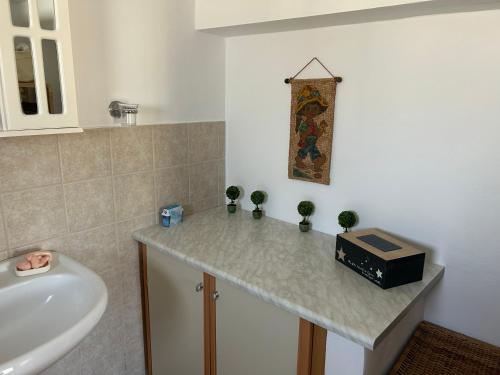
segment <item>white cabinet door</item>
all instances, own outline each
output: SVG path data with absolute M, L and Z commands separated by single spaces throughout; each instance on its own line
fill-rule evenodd
M 217 375 L 292 375 L 296 373 L 299 318 L 287 312 L 261 300 L 221 280 L 216 280 L 216 288 L 219 294 L 216 304 L 217 366 Z
M 74 78 L 68 6 L 68 0 L 1 0 L 0 5 L 0 88 L 2 92 L 0 97 L 2 133 L 26 131 L 49 129 L 79 129 Z
M 147 262 L 151 342 L 153 375 L 203 375 L 203 293 L 195 290 L 197 284 L 203 280 L 202 273 L 171 257 L 161 253 L 153 247 L 148 247 Z

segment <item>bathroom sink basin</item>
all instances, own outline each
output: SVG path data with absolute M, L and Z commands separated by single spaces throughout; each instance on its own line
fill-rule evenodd
M 0 262 L 0 375 L 36 374 L 48 367 L 67 353 L 83 339 L 99 321 L 106 307 L 108 298 L 106 286 L 99 276 L 81 264 L 62 254 L 54 253 L 55 257 L 49 272 L 33 276 L 21 277 L 15 276 L 15 264 L 20 258 L 13 258 Z

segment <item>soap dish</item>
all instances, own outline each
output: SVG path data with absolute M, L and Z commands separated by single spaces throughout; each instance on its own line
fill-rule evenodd
M 39 274 L 44 273 L 50 270 L 51 266 L 51 262 L 53 258 L 53 252 L 49 251 L 35 251 L 24 255 L 24 260 L 15 263 L 15 271 L 16 275 L 21 277 L 26 276 L 30 276 Z
M 26 270 L 22 271 L 17 269 L 17 267 L 15 268 L 15 272 L 17 276 L 23 277 L 26 276 L 30 276 L 39 274 L 44 273 L 49 271 L 51 267 L 51 265 L 50 261 L 49 261 L 46 266 L 41 267 L 39 268 Z

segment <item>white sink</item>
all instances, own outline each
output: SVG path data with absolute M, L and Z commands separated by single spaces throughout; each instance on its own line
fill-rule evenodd
M 15 264 L 20 258 L 13 258 L 0 262 L 0 375 L 36 374 L 48 367 L 67 353 L 83 339 L 99 321 L 106 307 L 108 298 L 106 286 L 100 277 L 88 268 L 66 256 L 54 253 L 52 268 L 46 273 L 33 276 L 21 277 L 15 276 Z

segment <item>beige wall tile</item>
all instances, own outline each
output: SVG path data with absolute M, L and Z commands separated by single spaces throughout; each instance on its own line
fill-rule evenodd
M 219 194 L 225 194 L 226 187 L 225 176 L 225 160 L 221 160 L 217 162 L 218 180 L 218 190 Z
M 87 360 L 87 364 L 82 370 L 82 374 L 90 374 L 94 375 L 107 374 L 125 374 L 124 348 L 125 344 L 124 339 L 122 318 L 124 311 L 122 296 L 123 291 L 122 286 L 122 277 L 119 266 L 107 271 L 103 277 L 110 293 L 110 298 L 107 308 L 98 324 L 88 336 L 83 340 L 79 346 L 83 357 Z
M 125 303 L 122 318 L 123 321 L 124 337 L 125 358 L 126 374 L 144 374 L 143 330 L 142 327 L 142 312 L 140 294 L 140 283 L 139 274 L 134 274 L 124 279 L 124 299 Z
M 189 201 L 189 171 L 188 167 L 175 167 L 173 168 L 169 168 L 156 171 L 156 176 L 157 204 L 157 212 L 160 207 L 170 204 L 179 203 L 187 205 Z
M 73 254 L 69 250 L 66 245 L 66 240 L 64 236 L 44 240 L 39 241 L 11 249 L 9 253 L 10 256 L 18 256 L 26 253 L 31 251 L 40 250 L 50 250 L 70 256 Z
M 127 374 L 144 374 L 144 363 L 142 319 L 141 293 L 140 284 L 140 278 L 138 273 L 129 275 L 123 279 L 124 307 L 122 318 L 122 322 L 124 331 L 125 353 L 125 363 Z
M 126 175 L 114 177 L 114 182 L 116 209 L 115 207 L 117 220 L 123 220 L 143 215 L 149 214 L 155 211 L 154 206 L 154 179 L 152 171 L 151 173 L 143 173 L 130 175 Z
M 110 223 L 114 221 L 114 211 L 113 194 L 112 177 L 107 177 L 64 185 L 69 230 L 73 232 L 91 228 L 100 225 Z
M 218 157 L 220 158 L 224 158 L 225 156 L 225 122 L 219 122 L 214 126 L 216 126 L 218 135 Z
M 109 225 L 91 230 L 68 235 L 64 239 L 64 245 L 66 254 L 92 269 L 101 275 L 118 267 L 116 239 L 114 229 L 114 225 Z
M 139 273 L 134 273 L 134 274 L 130 274 L 124 277 L 122 281 L 123 292 L 124 300 L 124 305 L 129 308 L 136 306 L 135 311 L 131 312 L 131 315 L 124 314 L 122 318 L 125 323 L 131 328 L 134 327 L 138 331 L 141 329 L 134 324 L 139 319 L 141 312 L 141 298 L 140 275 Z M 142 336 L 139 332 L 135 332 L 135 336 Z
M 162 168 L 188 164 L 188 124 L 173 124 L 171 125 L 160 125 L 154 127 L 154 144 L 155 168 Z
M 145 368 L 144 353 L 142 339 L 138 339 L 140 340 L 128 342 L 125 353 L 125 357 L 126 375 L 145 375 Z
M 0 261 L 7 259 L 9 256 L 9 255 L 8 251 L 0 251 Z
M 224 205 L 226 202 L 226 197 L 225 193 L 227 186 L 226 187 L 225 170 L 225 160 L 220 160 L 218 163 L 218 190 L 219 188 L 218 196 L 219 198 L 218 205 Z
M 197 124 L 188 124 L 189 150 L 189 159 L 190 163 L 195 163 L 219 158 L 219 134 L 216 123 L 197 123 Z
M 19 164 L 18 171 L 7 171 L 5 158 L 0 157 L 0 189 L 6 186 L 9 190 L 0 195 L 4 209 L 0 214 L 0 259 L 38 249 L 54 250 L 74 258 L 100 274 L 108 287 L 109 303 L 106 313 L 96 329 L 67 356 L 45 371 L 43 375 L 72 374 L 144 374 L 144 366 L 137 244 L 131 237 L 132 231 L 154 224 L 157 219 L 156 201 L 161 205 L 180 201 L 188 212 L 203 210 L 221 203 L 225 188 L 224 165 L 224 122 L 210 124 L 150 126 L 127 129 L 109 129 L 88 130 L 81 134 L 59 136 L 59 150 L 61 157 L 63 186 L 56 186 L 61 180 L 56 137 L 32 137 L 33 149 L 40 148 L 39 154 L 46 154 L 47 160 L 32 158 Z M 19 146 L 8 154 L 32 152 L 23 144 L 28 138 L 19 139 Z M 38 144 L 41 139 L 51 139 L 53 148 L 50 152 L 49 142 Z M 119 174 L 112 177 L 111 154 L 113 154 L 113 172 Z M 196 165 L 188 166 L 190 154 Z M 0 138 L 0 156 L 5 149 Z M 7 237 L 11 245 L 8 251 Z M 188 132 L 190 146 L 188 150 Z M 157 169 L 153 172 L 153 163 Z
M 6 193 L 1 196 L 4 209 L 4 218 L 8 236 L 11 247 L 15 247 L 62 234 L 66 232 L 66 218 L 62 186 L 61 185 L 52 186 L 11 193 Z
M 115 269 L 119 268 L 118 256 L 115 233 L 113 223 L 99 228 L 81 232 L 62 236 L 36 242 L 15 248 L 10 253 L 11 256 L 17 256 L 30 251 L 39 250 L 52 250 L 66 255 L 80 262 L 90 268 L 104 277 Z
M 78 346 L 72 350 L 61 359 L 53 365 L 38 375 L 79 375 L 84 364 L 84 359 L 82 358 L 79 346 Z
M 61 181 L 61 176 L 57 140 L 57 136 L 38 136 L 34 137 L 26 137 L 0 138 L 0 191 L 9 191 L 48 185 L 57 183 Z
M 144 216 L 135 218 L 127 221 L 121 222 L 116 224 L 116 228 L 119 258 L 124 269 L 124 273 L 127 275 L 140 272 L 139 271 L 138 244 L 132 237 L 132 233 L 137 230 L 153 225 L 155 222 L 155 216 L 151 214 Z
M 201 201 L 218 195 L 218 185 L 219 181 L 218 174 L 218 161 L 211 161 L 207 162 L 191 165 L 189 174 L 190 194 L 190 202 Z
M 114 263 L 102 276 L 104 282 L 107 288 L 108 292 L 108 304 L 107 311 L 117 316 L 113 316 L 109 318 L 111 319 L 118 320 L 122 319 L 121 316 L 123 313 L 122 309 L 124 304 L 123 285 L 123 279 L 129 276 L 123 273 L 123 268 Z
M 2 212 L 0 212 L 0 251 L 6 250 L 8 247 L 7 239 L 4 228 L 4 224 Z
M 142 171 L 153 170 L 152 126 L 143 126 L 141 127 L 136 127 L 112 129 L 111 134 L 112 159 L 113 171 L 114 174 L 123 174 Z
M 100 375 L 104 374 L 117 375 L 125 374 L 125 365 L 123 344 L 124 346 L 123 331 L 120 320 L 114 318 L 113 310 L 106 310 L 102 318 L 90 334 L 81 342 L 80 347 L 82 357 L 85 358 L 86 362 L 82 369 L 81 375 Z
M 73 182 L 87 179 L 107 176 L 111 174 L 111 158 L 110 151 L 109 130 L 105 129 L 94 129 L 92 130 L 87 130 L 83 133 L 73 134 L 67 134 L 59 136 L 62 164 L 62 169 L 64 182 Z
M 227 200 L 227 198 L 224 192 L 223 194 L 219 194 L 218 198 L 219 196 L 218 205 L 220 206 L 224 205 L 228 203 Z
M 206 210 L 212 208 L 216 207 L 220 204 L 219 201 L 219 195 L 215 195 L 208 198 L 199 200 L 198 199 L 194 199 L 190 204 L 192 212 L 194 213 Z

